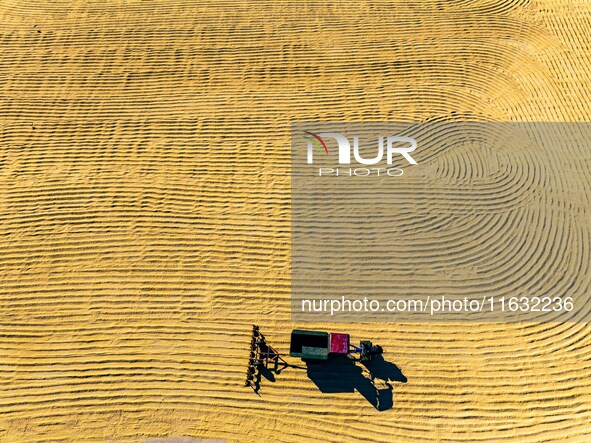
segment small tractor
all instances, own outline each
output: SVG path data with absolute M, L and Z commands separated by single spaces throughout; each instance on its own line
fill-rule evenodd
M 373 357 L 382 354 L 383 350 L 381 346 L 374 345 L 368 340 L 361 340 L 359 346 L 350 345 L 350 335 L 342 333 L 330 333 L 317 331 L 300 330 L 296 329 L 291 332 L 290 356 L 301 358 L 304 362 L 334 359 L 346 356 L 352 356 L 355 361 L 366 362 L 371 361 Z M 298 368 L 284 360 L 280 353 L 269 344 L 257 325 L 253 325 L 250 347 L 250 353 L 245 385 L 250 386 L 258 393 L 262 373 L 268 374 L 268 370 L 278 374 L 286 367 Z
M 375 355 L 379 355 L 383 353 L 382 347 L 378 345 L 373 345 L 371 341 L 367 340 L 361 340 L 359 346 L 350 344 L 350 335 L 342 333 L 330 333 L 318 331 L 296 330 L 292 331 L 291 335 L 290 350 L 290 356 L 294 357 L 298 357 L 304 360 L 327 360 L 332 357 L 347 355 L 359 355 L 359 361 L 370 361 Z

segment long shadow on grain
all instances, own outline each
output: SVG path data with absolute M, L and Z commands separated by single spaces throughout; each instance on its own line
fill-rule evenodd
M 392 382 L 406 383 L 407 379 L 398 366 L 385 360 L 380 354 L 371 361 L 358 364 L 352 359 L 348 357 L 334 358 L 324 361 L 307 361 L 307 375 L 318 387 L 322 393 L 340 393 L 357 391 L 373 406 L 380 411 L 391 409 L 393 405 Z

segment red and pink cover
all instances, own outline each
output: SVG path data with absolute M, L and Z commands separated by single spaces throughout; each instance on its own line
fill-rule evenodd
M 349 346 L 350 336 L 349 334 L 335 333 L 330 333 L 330 353 L 341 354 L 348 354 L 349 350 Z

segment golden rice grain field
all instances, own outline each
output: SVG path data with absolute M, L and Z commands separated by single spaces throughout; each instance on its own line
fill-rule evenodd
M 170 438 L 240 442 L 431 442 L 590 442 L 591 438 L 591 328 L 587 323 L 403 323 L 301 324 L 290 321 L 290 123 L 300 121 L 587 121 L 591 119 L 591 3 L 587 0 L 210 1 L 192 0 L 0 0 L 0 441 L 9 443 L 74 442 L 140 442 Z M 490 258 L 492 275 L 588 295 L 591 287 L 591 151 L 564 148 L 550 155 L 559 172 L 536 177 L 536 156 L 512 166 L 509 172 L 544 184 L 536 189 L 552 197 L 551 206 L 539 212 L 518 205 L 488 222 L 470 211 L 451 223 L 423 223 L 407 256 L 424 266 L 433 253 L 431 226 L 438 226 L 438 247 L 454 251 L 453 260 Z M 391 383 L 391 407 L 379 411 L 360 391 L 323 393 L 302 369 L 290 368 L 261 383 L 259 395 L 243 385 L 252 323 L 259 324 L 273 347 L 286 354 L 292 327 L 350 332 L 354 340 L 369 338 L 385 347 L 384 359 L 397 365 L 408 381 Z M 470 168 L 483 164 L 476 150 L 463 160 L 449 150 L 439 171 L 470 178 Z M 510 192 L 528 203 L 529 189 L 516 179 Z M 437 293 L 440 281 L 427 273 L 422 277 L 425 289 Z M 466 191 L 466 206 L 479 200 Z M 494 182 L 486 198 L 495 203 Z

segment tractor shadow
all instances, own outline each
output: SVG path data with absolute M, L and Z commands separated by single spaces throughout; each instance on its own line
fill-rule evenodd
M 391 382 L 407 383 L 407 379 L 398 366 L 393 363 L 385 361 L 382 355 L 377 355 L 370 361 L 358 364 L 351 358 L 344 356 L 323 361 L 306 361 L 308 376 L 323 393 L 341 393 L 358 391 L 377 411 L 384 411 L 393 408 L 393 388 Z

